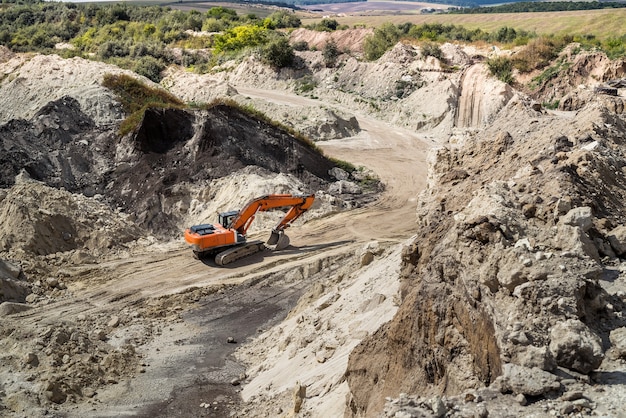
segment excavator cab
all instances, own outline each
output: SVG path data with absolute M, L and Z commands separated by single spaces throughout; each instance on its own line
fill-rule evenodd
M 234 210 L 236 211 L 223 212 L 218 214 L 218 221 L 223 227 L 227 229 L 231 228 L 233 222 L 235 218 L 239 215 L 239 211 Z

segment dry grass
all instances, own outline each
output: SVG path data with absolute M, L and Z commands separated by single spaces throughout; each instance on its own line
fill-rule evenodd
M 562 35 L 581 35 L 592 34 L 602 40 L 626 34 L 625 21 L 626 23 L 626 9 L 606 9 L 599 10 L 529 13 L 486 14 L 458 15 L 416 15 L 412 14 L 400 15 L 359 16 L 331 17 L 341 24 L 345 24 L 351 27 L 361 25 L 368 27 L 376 27 L 385 22 L 391 22 L 395 24 L 410 22 L 415 24 L 438 23 L 459 25 L 471 29 L 479 28 L 488 32 L 494 31 L 505 26 L 537 33 L 539 35 L 547 35 L 551 34 Z M 301 18 L 304 26 L 318 21 L 322 18 Z

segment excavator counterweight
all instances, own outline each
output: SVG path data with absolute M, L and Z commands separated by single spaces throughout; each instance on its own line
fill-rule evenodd
M 203 224 L 192 226 L 185 231 L 185 240 L 191 247 L 195 256 L 200 259 L 206 255 L 215 255 L 215 262 L 219 265 L 225 265 L 236 260 L 263 250 L 267 248 L 274 250 L 280 250 L 289 246 L 289 238 L 283 231 L 310 208 L 314 201 L 315 195 L 272 194 L 260 197 L 252 200 L 240 211 L 232 211 L 220 213 L 218 224 Z M 246 234 L 257 212 L 281 208 L 290 208 L 276 226 L 272 229 L 272 233 L 267 243 L 268 247 L 262 241 L 246 242 Z

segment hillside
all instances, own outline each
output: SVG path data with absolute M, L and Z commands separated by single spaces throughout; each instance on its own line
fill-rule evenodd
M 0 413 L 12 416 L 218 416 L 351 416 L 619 416 L 626 401 L 626 284 L 623 168 L 626 164 L 624 96 L 625 61 L 569 45 L 545 66 L 527 73 L 514 72 L 515 82 L 506 84 L 489 73 L 489 59 L 514 56 L 524 51 L 448 43 L 438 45 L 440 54 L 427 54 L 427 45 L 399 41 L 374 61 L 364 61 L 358 54 L 338 53 L 331 66 L 317 47 L 295 52 L 298 66 L 276 69 L 256 54 L 226 60 L 202 75 L 171 64 L 156 83 L 115 66 L 82 58 L 0 51 L 0 147 Z M 283 251 L 265 251 L 222 268 L 207 260 L 195 260 L 180 236 L 186 226 L 214 221 L 215 212 L 238 208 L 254 197 L 271 193 L 316 193 L 316 205 L 288 231 L 292 245 Z M 145 108 L 135 129 L 121 136 L 118 126 L 126 116 L 118 96 L 101 84 L 105 74 L 131 74 L 144 86 L 166 90 L 190 106 Z M 291 32 L 289 42 L 325 45 L 331 37 L 341 50 L 360 51 L 368 31 L 361 29 L 320 33 L 302 29 Z M 250 237 L 263 240 L 281 214 L 259 214 Z M 559 68 L 558 77 L 545 77 L 546 68 Z M 543 82 L 533 86 L 527 80 L 543 74 Z M 308 133 L 315 147 L 292 130 Z

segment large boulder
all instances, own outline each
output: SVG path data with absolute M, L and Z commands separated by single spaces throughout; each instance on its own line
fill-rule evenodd
M 508 393 L 521 394 L 531 396 L 538 396 L 553 391 L 558 391 L 561 386 L 555 375 L 535 367 L 530 368 L 510 363 L 503 365 L 502 370 L 503 374 L 492 385 L 502 393 Z
M 620 225 L 609 232 L 608 239 L 610 244 L 613 249 L 618 256 L 623 256 L 626 252 L 626 226 Z
M 549 347 L 551 353 L 559 366 L 565 367 L 583 373 L 588 373 L 600 366 L 604 356 L 600 337 L 594 333 L 583 323 L 579 320 L 575 319 L 570 319 L 556 324 L 552 329 L 550 335 L 551 339 Z
M 5 260 L 0 260 L 0 303 L 5 302 L 24 302 L 26 297 L 30 292 L 28 285 L 25 281 L 20 280 L 21 272 L 21 268 L 18 264 Z
M 611 344 L 611 348 L 617 358 L 626 359 L 626 327 L 622 327 L 611 331 L 609 337 Z

